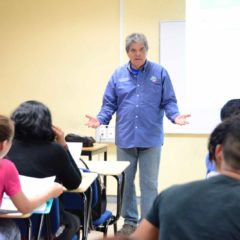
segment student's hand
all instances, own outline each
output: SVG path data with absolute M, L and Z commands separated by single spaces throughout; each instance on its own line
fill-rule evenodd
M 100 122 L 99 121 L 96 117 L 92 117 L 88 115 L 84 115 L 86 116 L 87 119 L 88 117 L 88 123 L 84 124 L 87 126 L 92 128 L 96 128 L 100 126 Z
M 55 198 L 62 194 L 66 189 L 64 186 L 56 182 L 53 182 L 51 186 L 50 187 L 49 191 L 50 191 L 51 198 Z
M 64 133 L 61 128 L 58 127 L 53 125 L 52 128 L 53 131 L 55 135 L 55 138 L 56 142 L 64 147 L 66 146 L 66 143 Z
M 180 115 L 176 117 L 174 122 L 176 123 L 174 124 L 183 125 L 189 124 L 188 120 L 187 122 L 187 117 L 188 119 L 191 115 L 192 114 L 187 114 L 185 115 Z

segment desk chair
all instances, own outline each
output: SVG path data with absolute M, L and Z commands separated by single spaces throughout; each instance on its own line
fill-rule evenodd
M 125 182 L 125 171 L 130 164 L 130 162 L 126 161 L 87 161 L 89 162 L 84 162 L 91 171 L 97 173 L 102 176 L 107 177 L 114 177 L 117 183 L 117 208 L 109 224 L 114 226 L 114 233 L 118 232 L 117 231 L 117 222 L 120 216 L 121 211 L 123 194 Z M 95 225 L 98 225 L 97 221 Z
M 124 187 L 125 179 L 125 174 L 124 170 L 129 166 L 130 162 L 117 162 L 115 163 L 111 162 L 107 162 L 105 157 L 103 162 L 98 161 L 94 162 L 90 161 L 87 163 L 80 158 L 82 148 L 82 144 L 77 147 L 77 143 L 75 143 L 74 146 L 69 145 L 69 150 L 79 168 L 84 167 L 85 171 L 92 171 L 98 174 L 103 176 L 104 180 L 105 188 L 106 186 L 106 177 L 110 176 L 115 178 L 117 182 L 117 207 L 115 216 L 111 211 L 105 210 L 98 219 L 91 219 L 90 224 L 90 229 L 100 231 L 107 235 L 108 226 L 113 224 L 114 228 L 114 233 L 118 232 L 117 231 L 117 222 L 120 216 L 121 209 L 122 205 L 122 199 Z M 82 211 L 82 203 L 80 195 L 64 193 L 61 197 L 62 197 L 66 207 L 68 209 Z M 96 180 L 92 185 L 92 197 L 93 195 L 92 202 L 92 207 L 93 209 L 98 201 L 98 189 Z M 99 147 L 88 148 L 84 149 L 92 152 L 98 153 L 104 149 L 104 157 L 107 152 L 107 145 Z M 86 231 L 86 226 L 84 230 Z M 85 234 L 87 236 L 86 232 L 83 237 Z
M 122 203 L 122 196 L 124 184 L 124 176 L 123 174 L 121 185 L 119 178 L 117 178 L 118 182 L 117 193 L 117 206 L 116 215 L 113 215 L 112 211 L 106 210 L 104 211 L 98 219 L 92 219 L 92 217 L 90 217 L 89 231 L 94 230 L 103 232 L 104 236 L 108 235 L 107 234 L 109 224 L 114 226 L 114 232 L 116 235 L 117 229 L 117 222 L 120 216 L 121 207 Z M 61 195 L 61 200 L 62 198 L 65 208 L 65 209 L 75 211 L 83 212 L 83 209 L 82 196 L 78 194 L 66 192 Z M 98 198 L 99 194 L 98 193 L 97 180 L 95 180 L 91 186 L 92 194 L 92 208 L 94 208 L 98 202 Z M 87 172 L 91 171 L 87 169 L 82 169 L 83 171 Z
M 125 181 L 125 174 L 123 171 L 121 177 L 117 176 L 111 176 L 114 177 L 117 181 L 117 208 L 115 214 L 114 214 L 110 211 L 106 210 L 98 219 L 92 220 L 92 222 L 91 229 L 94 230 L 103 232 L 104 236 L 107 236 L 108 226 L 113 225 L 114 231 L 114 235 L 116 235 L 117 231 L 117 223 L 120 216 L 122 205 L 122 199 Z

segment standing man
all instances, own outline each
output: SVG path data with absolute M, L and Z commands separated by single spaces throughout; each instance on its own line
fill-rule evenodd
M 148 48 L 147 38 L 143 34 L 137 33 L 133 33 L 126 38 L 126 51 L 130 61 L 116 70 L 109 81 L 104 94 L 101 110 L 96 118 L 86 115 L 89 121 L 86 125 L 89 127 L 98 128 L 101 124 L 108 125 L 114 113 L 116 112 L 116 133 L 117 159 L 120 160 L 130 161 L 130 165 L 126 171 L 126 184 L 123 198 L 122 215 L 124 219 L 124 225 L 118 234 L 127 235 L 132 233 L 136 228 L 139 221 L 145 217 L 153 202 L 158 193 L 158 178 L 161 148 L 164 136 L 163 129 L 163 117 L 165 112 L 169 120 L 176 124 L 183 125 L 187 124 L 187 118 L 191 115 L 180 115 L 173 87 L 167 71 L 161 66 L 146 59 Z M 135 187 L 134 182 L 138 163 L 139 165 L 139 170 L 141 197 L 141 216 L 139 220 L 138 214 Z

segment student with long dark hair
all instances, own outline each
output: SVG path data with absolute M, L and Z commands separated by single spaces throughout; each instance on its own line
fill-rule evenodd
M 63 186 L 57 183 L 50 184 L 48 188 L 44 192 L 40 193 L 36 196 L 30 198 L 26 197 L 22 191 L 20 182 L 18 172 L 14 164 L 10 161 L 4 158 L 10 148 L 12 144 L 12 140 L 14 132 L 14 126 L 12 121 L 7 117 L 0 115 L 0 206 L 2 202 L 3 193 L 5 193 L 9 196 L 16 207 L 20 212 L 24 213 L 28 213 L 32 211 L 48 200 L 50 198 L 57 197 L 63 192 L 64 188 Z M 10 239 L 15 240 L 21 239 L 20 232 L 18 228 L 12 220 L 0 218 L 0 240 L 6 240 Z
M 12 148 L 9 152 L 8 156 L 15 164 L 20 174 L 28 176 L 41 178 L 43 177 L 56 176 L 56 181 L 62 184 L 68 189 L 75 189 L 81 184 L 81 174 L 79 170 L 67 148 L 63 131 L 59 128 L 52 125 L 52 119 L 51 114 L 47 106 L 40 102 L 36 101 L 26 101 L 19 105 L 16 110 L 12 113 L 11 118 L 14 122 L 15 126 L 15 135 Z M 64 206 L 61 205 L 60 218 L 61 223 L 65 228 L 63 232 L 59 237 L 59 239 L 71 239 L 74 234 L 80 229 L 80 219 L 75 215 L 64 210 Z

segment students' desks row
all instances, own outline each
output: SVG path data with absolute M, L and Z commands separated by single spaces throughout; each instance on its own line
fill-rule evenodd
M 92 195 L 91 191 L 87 194 L 89 187 L 97 177 L 98 173 L 105 176 L 112 176 L 116 178 L 117 182 L 117 194 L 118 198 L 117 198 L 119 209 L 117 209 L 117 215 L 115 219 L 116 221 L 118 220 L 121 208 L 122 197 L 124 186 L 124 182 L 125 170 L 128 166 L 130 162 L 104 161 L 88 161 L 87 163 L 89 168 L 91 172 L 82 172 L 82 181 L 80 185 L 77 189 L 67 191 L 72 192 L 79 193 L 83 194 L 84 208 L 84 223 L 83 234 L 82 239 L 87 239 L 88 232 L 89 228 L 89 222 L 91 209 Z M 6 214 L 1 214 L 0 217 L 9 218 L 24 218 L 28 221 L 29 231 L 29 239 L 31 239 L 31 223 L 30 218 L 31 214 L 11 213 Z M 119 176 L 122 176 L 122 181 L 120 184 Z M 41 214 L 46 214 L 45 212 Z M 39 236 L 40 238 L 40 233 Z

